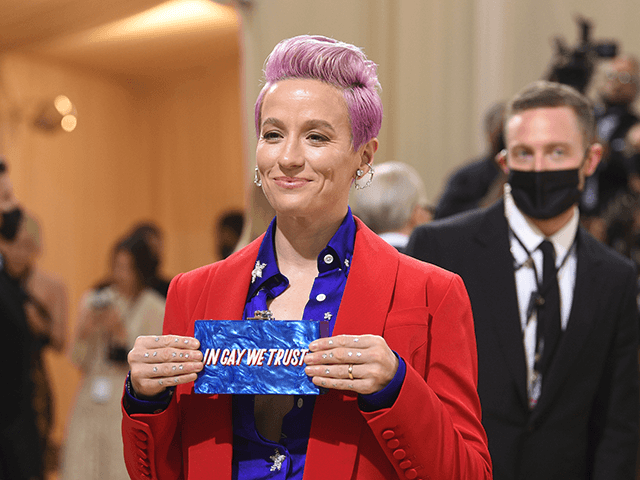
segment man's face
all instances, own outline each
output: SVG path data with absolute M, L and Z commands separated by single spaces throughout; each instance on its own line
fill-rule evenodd
M 600 78 L 599 93 L 602 99 L 606 102 L 612 104 L 629 104 L 634 101 L 638 91 L 638 69 L 634 62 L 628 59 L 622 58 L 616 58 L 603 67 L 602 77 Z
M 601 155 L 601 146 L 597 144 L 587 147 L 575 113 L 571 107 L 562 107 L 538 108 L 522 111 L 510 117 L 507 122 L 506 137 L 507 157 L 498 160 L 506 173 L 510 170 L 531 171 L 543 171 L 580 169 L 580 189 L 585 177 L 591 175 L 597 166 Z

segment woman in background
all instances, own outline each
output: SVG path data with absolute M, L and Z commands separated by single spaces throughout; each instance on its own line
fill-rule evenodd
M 155 269 L 157 260 L 147 244 L 140 237 L 129 237 L 117 244 L 113 252 L 111 280 L 86 293 L 81 301 L 76 337 L 72 350 L 72 360 L 82 370 L 84 377 L 69 427 L 65 444 L 61 478 L 65 480 L 75 479 L 90 480 L 123 479 L 127 477 L 123 459 L 119 420 L 121 416 L 119 401 L 123 376 L 128 370 L 126 356 L 136 337 L 158 331 L 161 327 L 164 313 L 164 298 L 147 285 Z

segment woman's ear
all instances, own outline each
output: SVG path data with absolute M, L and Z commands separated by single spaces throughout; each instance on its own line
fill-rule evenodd
M 375 152 L 378 150 L 379 143 L 377 138 L 373 138 L 370 140 L 360 148 L 360 168 L 364 168 L 368 164 L 373 164 Z

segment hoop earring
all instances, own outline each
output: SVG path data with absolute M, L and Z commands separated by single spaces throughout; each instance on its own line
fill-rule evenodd
M 370 163 L 365 163 L 369 167 L 369 171 L 367 172 L 370 176 L 363 186 L 358 184 L 357 180 L 363 176 L 364 174 L 363 170 L 359 169 L 356 172 L 356 178 L 354 181 L 354 186 L 356 190 L 360 190 L 368 187 L 371 185 L 375 171 L 373 167 Z
M 254 183 L 257 187 L 261 187 L 262 186 L 262 182 L 259 176 L 259 173 L 257 165 L 255 167 L 254 179 Z

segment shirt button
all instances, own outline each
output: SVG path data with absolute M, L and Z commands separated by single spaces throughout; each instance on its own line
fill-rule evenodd
M 316 300 L 320 302 L 324 301 L 326 299 L 326 295 L 324 294 L 319 294 L 316 296 Z
M 297 406 L 298 408 L 302 408 L 303 404 L 304 403 L 302 398 L 298 398 L 297 402 Z
M 324 262 L 327 264 L 331 264 L 332 263 L 334 259 L 332 255 L 330 254 L 326 254 L 324 258 Z

